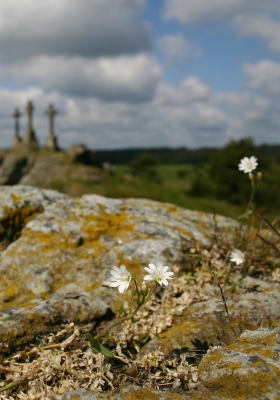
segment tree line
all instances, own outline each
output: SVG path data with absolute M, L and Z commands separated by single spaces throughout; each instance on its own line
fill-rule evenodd
M 108 162 L 115 165 L 122 164 L 127 164 L 143 154 L 147 154 L 151 155 L 157 159 L 160 164 L 185 164 L 200 165 L 209 163 L 211 159 L 222 149 L 218 148 L 204 147 L 196 149 L 190 149 L 183 147 L 175 148 L 159 147 L 157 148 L 134 148 L 128 149 L 106 150 L 98 150 L 96 153 L 96 157 L 98 164 L 102 164 L 104 162 Z M 251 139 L 247 138 L 245 140 L 250 140 L 251 144 L 250 149 L 265 157 L 273 157 L 280 164 L 280 145 L 271 145 L 263 144 L 258 146 L 254 145 Z

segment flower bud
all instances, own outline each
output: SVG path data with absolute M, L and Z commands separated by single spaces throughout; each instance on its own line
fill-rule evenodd
M 252 181 L 254 178 L 253 174 L 251 172 L 247 175 L 249 175 L 249 179 Z
M 251 265 L 248 270 L 248 275 L 252 275 L 253 274 L 255 270 L 255 266 L 253 265 Z
M 132 297 L 133 296 L 137 294 L 137 290 L 134 286 L 131 290 Z
M 262 173 L 260 171 L 259 173 L 258 171 L 257 176 L 258 181 L 261 181 L 262 177 Z
M 142 283 L 141 290 L 141 294 L 144 296 L 146 296 L 148 292 L 148 290 L 146 286 L 146 282 L 144 280 Z

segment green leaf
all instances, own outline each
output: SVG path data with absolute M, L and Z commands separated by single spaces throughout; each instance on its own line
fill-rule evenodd
M 127 312 L 127 309 L 122 305 L 116 310 L 119 314 Z
M 175 316 L 180 316 L 184 313 L 181 311 L 174 311 L 173 314 Z
M 151 296 L 151 291 L 149 288 L 148 291 L 145 297 L 144 298 L 143 306 L 150 298 Z
M 91 348 L 99 353 L 100 353 L 105 356 L 109 357 L 114 358 L 114 354 L 109 350 L 105 347 L 98 343 L 91 334 L 88 333 L 84 336 L 89 340 L 90 346 Z
M 246 211 L 243 215 L 238 216 L 239 219 L 244 219 L 248 218 L 252 215 L 252 211 L 250 210 Z

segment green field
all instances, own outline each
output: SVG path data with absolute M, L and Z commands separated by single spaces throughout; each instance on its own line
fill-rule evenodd
M 114 198 L 145 198 L 159 201 L 172 203 L 185 208 L 212 213 L 213 208 L 217 214 L 225 215 L 236 218 L 244 212 L 244 207 L 234 206 L 223 200 L 207 198 L 197 198 L 188 196 L 187 191 L 189 189 L 191 180 L 195 172 L 196 167 L 192 165 L 164 164 L 159 164 L 153 168 L 157 172 L 158 182 L 147 178 L 137 176 L 137 177 L 131 175 L 128 165 L 117 165 L 115 174 L 106 176 L 108 177 L 99 183 L 93 183 L 78 179 L 73 182 L 69 182 L 71 189 L 69 194 L 79 196 L 85 193 L 93 193 Z M 54 181 L 53 189 L 60 189 L 56 186 Z

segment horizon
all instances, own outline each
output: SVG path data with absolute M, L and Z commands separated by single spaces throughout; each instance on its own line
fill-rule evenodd
M 141 150 L 139 151 L 151 150 L 157 150 L 161 149 L 174 150 L 182 149 L 186 150 L 193 151 L 204 149 L 211 149 L 216 150 L 222 149 L 229 144 L 232 139 L 231 138 L 228 142 L 223 145 L 219 146 L 210 146 L 210 145 L 191 148 L 183 145 L 174 147 L 170 146 L 165 146 L 135 147 L 131 147 L 109 148 L 97 148 L 89 147 L 83 143 L 71 143 L 68 147 L 64 147 L 60 146 L 58 150 L 54 151 L 66 151 L 72 146 L 78 145 L 85 146 L 87 150 L 99 152 L 98 151 L 128 151 Z M 280 143 L 265 143 L 267 142 L 257 143 L 253 142 L 253 146 L 256 147 L 266 146 L 273 147 L 280 147 Z M 0 151 L 12 150 L 15 149 L 11 146 L 6 148 L 0 147 Z M 39 148 L 34 151 L 40 150 L 46 150 L 48 149 L 39 143 Z M 24 147 L 22 149 L 29 151 L 33 151 Z M 251 138 L 245 137 L 239 139 L 253 139 Z M 20 147 L 18 147 L 14 150 L 16 151 L 20 150 Z
M 2 18 L 0 41 L 1 56 L 0 71 L 0 147 L 10 148 L 14 134 L 14 122 L 11 116 L 16 107 L 24 114 L 20 120 L 20 132 L 23 137 L 26 126 L 26 104 L 30 99 L 35 106 L 33 122 L 38 141 L 43 146 L 49 133 L 48 120 L 44 114 L 50 103 L 60 112 L 55 118 L 55 132 L 60 147 L 66 148 L 75 143 L 83 143 L 90 148 L 107 150 L 161 146 L 172 148 L 183 147 L 193 149 L 208 147 L 221 148 L 231 140 L 251 137 L 256 145 L 263 143 L 280 145 L 280 3 L 270 0 L 264 3 L 260 0 L 161 0 L 119 0 L 113 3 L 109 0 L 84 0 L 82 7 L 78 0 L 58 0 L 45 3 L 31 2 L 25 4 L 20 0 L 0 1 L 0 14 Z

